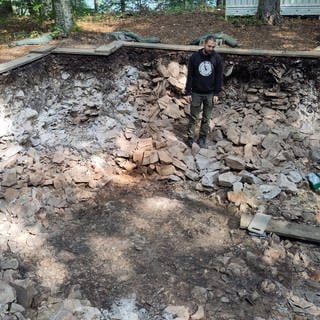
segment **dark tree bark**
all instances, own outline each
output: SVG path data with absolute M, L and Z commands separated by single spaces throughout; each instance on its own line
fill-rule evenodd
M 53 1 L 55 13 L 55 20 L 56 24 L 62 28 L 65 32 L 67 34 L 69 34 L 72 29 L 74 25 L 71 1 L 69 0 L 55 0 Z
M 5 16 L 9 14 L 13 13 L 13 10 L 11 1 L 7 0 L 9 1 L 3 1 L 1 2 L 0 0 L 0 16 Z
M 280 0 L 259 0 L 258 10 L 257 12 L 258 18 L 262 20 L 266 23 L 272 25 L 281 23 L 280 6 Z
M 217 0 L 216 3 L 216 5 L 217 7 L 223 5 L 223 0 Z
M 125 12 L 126 8 L 126 5 L 125 0 L 121 0 L 120 3 L 120 8 L 121 12 Z
M 98 12 L 99 6 L 98 0 L 94 0 L 94 8 L 95 12 Z

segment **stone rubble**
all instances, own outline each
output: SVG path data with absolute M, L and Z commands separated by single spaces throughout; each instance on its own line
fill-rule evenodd
M 262 205 L 268 206 L 271 201 L 283 197 L 279 210 L 286 219 L 299 219 L 315 223 L 315 212 L 320 207 L 319 199 L 313 198 L 308 209 L 297 200 L 303 196 L 307 171 L 319 169 L 320 132 L 319 93 L 315 86 L 320 84 L 320 69 L 303 64 L 300 60 L 265 67 L 266 74 L 264 78 L 259 77 L 259 69 L 248 71 L 249 65 L 235 67 L 231 76 L 227 78 L 220 103 L 215 107 L 207 149 L 200 149 L 196 144 L 190 150 L 185 143 L 185 132 L 177 132 L 175 125 L 180 122 L 185 131 L 189 107 L 182 94 L 186 78 L 186 65 L 173 61 L 167 64 L 158 58 L 155 70 L 127 65 L 117 71 L 113 80 L 99 76 L 96 70 L 72 73 L 68 68 L 57 67 L 45 76 L 35 73 L 32 89 L 23 87 L 31 67 L 15 71 L 16 76 L 4 75 L 0 86 L 1 120 L 0 139 L 0 190 L 1 248 L 6 246 L 9 235 L 14 234 L 32 242 L 32 234 L 37 233 L 46 237 L 45 225 L 47 217 L 51 212 L 68 215 L 68 208 L 94 199 L 94 192 L 108 183 L 118 173 L 135 171 L 156 180 L 165 179 L 201 185 L 200 189 L 211 193 L 224 190 L 228 201 L 242 210 L 255 209 Z M 37 293 L 35 284 L 18 273 L 19 262 L 13 258 L 1 257 L 0 314 L 24 319 L 25 310 L 29 308 Z M 109 312 L 92 307 L 87 300 L 69 299 L 41 306 L 36 319 L 112 319 L 135 320 L 148 318 L 134 308 L 125 315 L 115 308 Z M 285 296 L 291 307 L 314 317 L 320 316 L 316 300 L 300 298 L 295 291 L 283 293 L 281 284 L 266 278 L 259 287 L 264 294 Z M 208 289 L 199 288 L 194 293 L 198 298 L 196 311 L 192 313 L 186 306 L 167 306 L 162 319 L 205 319 L 205 313 L 214 314 L 215 310 L 205 310 Z M 248 261 L 227 257 L 220 270 L 229 277 L 252 277 L 246 265 L 257 258 L 247 254 Z M 288 253 L 286 248 L 280 247 L 278 252 L 264 252 L 265 263 L 285 257 Z M 254 303 L 256 292 L 238 292 L 244 298 Z M 228 297 L 221 295 L 219 303 L 230 303 L 234 298 L 231 293 Z M 33 228 L 37 223 L 37 217 L 43 221 L 38 230 Z M 289 312 L 284 311 L 277 319 L 286 318 Z M 297 196 L 296 202 L 290 206 L 289 200 Z M 17 271 L 17 275 L 9 276 L 8 271 Z M 26 232 L 22 232 L 22 226 L 28 228 Z

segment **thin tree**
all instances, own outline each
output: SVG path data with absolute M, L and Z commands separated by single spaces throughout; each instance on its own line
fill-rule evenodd
M 99 5 L 98 0 L 94 0 L 94 11 L 97 12 L 98 12 L 99 8 Z
M 280 6 L 280 0 L 259 0 L 259 2 L 257 14 L 258 18 L 265 22 L 266 23 L 272 25 L 281 23 Z
M 120 0 L 120 9 L 123 14 L 126 10 L 126 1 L 124 0 Z

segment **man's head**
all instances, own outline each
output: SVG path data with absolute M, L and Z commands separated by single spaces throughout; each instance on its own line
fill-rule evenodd
M 207 36 L 204 42 L 204 49 L 203 49 L 205 54 L 209 55 L 213 52 L 216 45 L 216 38 L 212 35 L 208 35 L 210 36 Z

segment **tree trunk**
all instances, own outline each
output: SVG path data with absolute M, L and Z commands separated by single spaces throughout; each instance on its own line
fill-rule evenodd
M 0 16 L 5 16 L 9 14 L 13 13 L 13 10 L 11 1 L 0 1 Z
M 99 6 L 98 0 L 94 0 L 94 11 L 97 12 L 98 12 Z
M 69 0 L 54 0 L 53 4 L 54 4 L 55 15 L 55 19 L 56 25 L 60 26 L 65 32 L 67 34 L 69 34 L 73 27 L 74 23 L 73 18 L 71 1 Z
M 258 18 L 262 19 L 265 23 L 272 25 L 281 23 L 280 6 L 280 0 L 259 0 L 258 10 L 257 12 Z
M 125 0 L 121 0 L 120 3 L 120 9 L 122 13 L 124 13 L 126 9 L 126 7 Z

